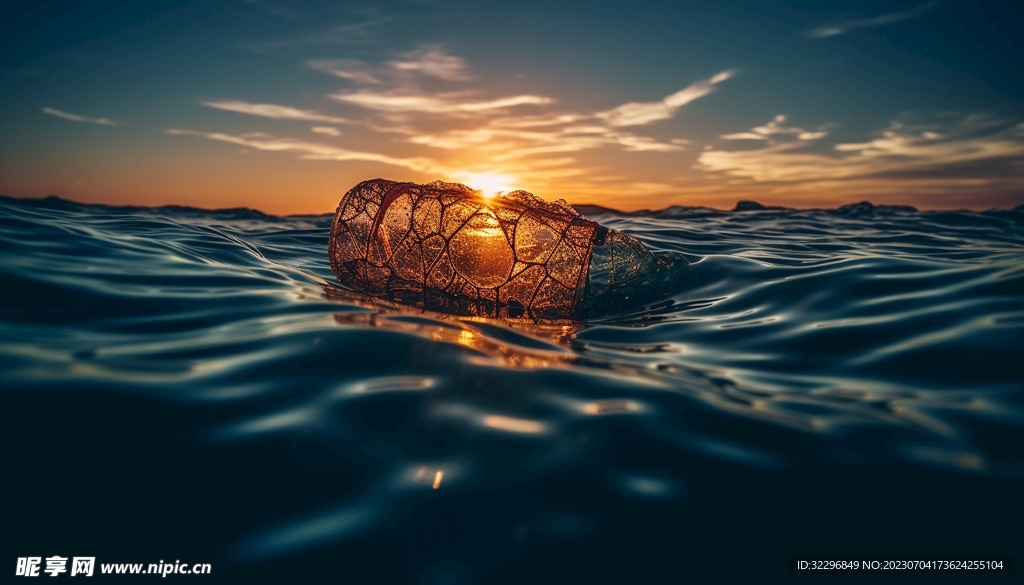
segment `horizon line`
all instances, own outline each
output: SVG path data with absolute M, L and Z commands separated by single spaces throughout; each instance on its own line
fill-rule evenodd
M 590 208 L 598 213 L 609 212 L 621 215 L 654 214 L 677 208 L 690 209 L 703 209 L 725 213 L 732 213 L 750 211 L 822 211 L 837 210 L 866 204 L 874 208 L 884 208 L 910 210 L 917 212 L 961 212 L 982 213 L 996 211 L 1024 211 L 1024 202 L 1011 207 L 993 207 L 982 209 L 975 209 L 963 207 L 953 208 L 934 208 L 922 209 L 912 205 L 877 203 L 865 200 L 841 204 L 834 207 L 791 207 L 779 205 L 766 205 L 752 199 L 739 199 L 731 210 L 701 205 L 688 205 L 674 204 L 658 209 L 650 209 L 646 208 L 627 211 L 595 203 L 568 204 L 575 209 Z M 249 211 L 265 216 L 282 218 L 306 216 L 322 216 L 331 215 L 336 212 L 273 214 L 251 207 L 231 207 L 209 208 L 170 203 L 152 205 L 118 204 L 78 201 L 54 194 L 43 196 L 17 196 L 0 193 L 0 198 L 17 200 L 42 202 L 53 201 L 83 206 L 114 208 L 144 209 L 179 208 L 207 212 Z

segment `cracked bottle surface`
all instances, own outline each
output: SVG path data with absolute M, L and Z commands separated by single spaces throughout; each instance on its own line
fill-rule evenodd
M 360 183 L 342 198 L 332 223 L 328 252 L 331 267 L 343 287 L 418 308 L 460 315 L 549 321 L 583 319 L 621 311 L 669 297 L 680 283 L 686 262 L 679 254 L 653 253 L 633 237 L 590 221 L 562 200 L 550 203 L 522 190 L 490 198 L 463 185 L 438 181 L 423 185 L 376 179 Z

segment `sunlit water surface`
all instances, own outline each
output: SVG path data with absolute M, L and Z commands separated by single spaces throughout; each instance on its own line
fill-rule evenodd
M 115 208 L 5 198 L 0 203 L 3 283 L 0 334 L 8 502 L 18 502 L 7 532 L 19 535 L 18 556 L 96 554 L 106 562 L 211 561 L 220 575 L 335 575 L 346 582 L 469 583 L 557 576 L 575 578 L 718 569 L 755 575 L 780 573 L 785 553 L 1014 553 L 997 531 L 1020 525 L 1024 464 L 1024 209 L 986 212 L 927 212 L 862 205 L 819 211 L 670 209 L 656 214 L 622 215 L 590 209 L 589 218 L 634 235 L 655 249 L 679 251 L 692 262 L 685 286 L 665 303 L 566 327 L 463 319 L 393 307 L 337 288 L 325 256 L 330 216 L 273 217 L 245 210 Z

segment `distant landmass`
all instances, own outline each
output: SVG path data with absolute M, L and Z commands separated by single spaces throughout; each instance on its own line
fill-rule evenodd
M 6 200 L 51 209 L 61 209 L 72 210 L 78 207 L 99 207 L 103 208 L 130 211 L 156 211 L 179 215 L 196 214 L 214 215 L 228 219 L 255 219 L 270 220 L 280 217 L 318 217 L 325 214 L 296 214 L 285 216 L 275 216 L 255 209 L 242 207 L 232 208 L 208 209 L 187 206 L 173 205 L 154 206 L 112 205 L 97 203 L 81 203 L 53 195 L 40 198 L 24 198 L 0 195 L 0 201 Z
M 675 205 L 659 210 L 640 210 L 629 212 L 625 212 L 594 204 L 572 205 L 575 209 L 585 216 L 607 214 L 619 215 L 631 217 L 658 217 L 662 218 L 681 217 L 692 217 L 696 215 L 741 213 L 746 212 L 777 211 L 810 211 L 806 209 L 791 208 L 782 206 L 767 206 L 755 201 L 741 200 L 730 210 L 721 210 L 700 206 L 683 206 Z M 839 207 L 825 210 L 838 212 L 845 215 L 858 214 L 869 214 L 877 212 L 919 212 L 914 206 L 892 205 L 875 205 L 867 201 L 857 203 L 844 205 Z M 1013 209 L 1017 211 L 1024 209 L 1023 205 Z
M 614 215 L 628 217 L 684 218 L 711 215 L 756 212 L 773 212 L 828 211 L 847 216 L 859 216 L 880 213 L 915 213 L 920 211 L 913 206 L 897 205 L 876 205 L 867 201 L 830 208 L 802 209 L 779 206 L 767 206 L 755 201 L 741 200 L 730 210 L 722 210 L 701 206 L 688 206 L 674 205 L 658 210 L 623 211 L 595 204 L 580 204 L 571 206 L 584 216 Z M 228 219 L 249 219 L 272 220 L 279 217 L 320 217 L 333 215 L 333 211 L 320 214 L 294 214 L 283 216 L 270 215 L 256 209 L 241 207 L 234 208 L 208 209 L 177 205 L 151 206 L 117 205 L 77 202 L 54 195 L 38 198 L 15 197 L 7 195 L 0 195 L 0 200 L 52 209 L 63 209 L 72 210 L 77 207 L 99 207 L 111 209 L 159 211 L 179 215 L 202 213 L 211 214 Z M 964 209 L 959 210 L 925 211 L 925 213 L 937 213 L 948 212 L 993 214 L 1010 213 L 1024 213 L 1024 204 L 1008 209 L 997 208 L 980 212 Z

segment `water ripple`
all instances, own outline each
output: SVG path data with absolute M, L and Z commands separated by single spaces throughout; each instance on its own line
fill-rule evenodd
M 410 310 L 335 287 L 325 257 L 329 216 L 278 218 L 250 213 L 112 208 L 0 200 L 0 248 L 4 251 L 0 347 L 7 394 L 86 391 L 176 405 L 192 414 L 185 433 L 209 449 L 280 448 L 285 467 L 328 474 L 339 482 L 330 494 L 308 505 L 275 503 L 247 520 L 252 524 L 232 546 L 234 558 L 249 563 L 362 537 L 408 506 L 452 493 L 479 494 L 509 486 L 543 485 L 558 473 L 595 466 L 605 490 L 627 500 L 684 503 L 702 482 L 684 469 L 709 463 L 778 474 L 825 465 L 861 469 L 908 465 L 970 476 L 1021 478 L 1024 467 L 1024 376 L 1019 365 L 1024 319 L 1024 213 L 928 213 L 886 208 L 726 213 L 678 208 L 660 214 L 595 216 L 657 247 L 681 252 L 693 261 L 685 286 L 664 303 L 583 323 L 556 326 L 470 319 Z M 524 515 L 509 528 L 516 542 L 586 538 L 602 526 L 591 512 L 557 509 Z

